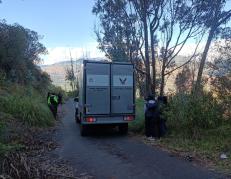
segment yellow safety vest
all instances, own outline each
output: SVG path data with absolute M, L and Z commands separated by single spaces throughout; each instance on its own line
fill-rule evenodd
M 58 102 L 58 97 L 56 95 L 52 95 L 52 96 L 49 96 L 48 99 L 48 105 L 51 105 L 51 97 L 53 97 L 54 100 L 57 104 Z

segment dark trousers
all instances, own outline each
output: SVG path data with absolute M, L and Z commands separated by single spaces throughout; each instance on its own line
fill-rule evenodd
M 56 119 L 57 113 L 57 107 L 59 106 L 51 104 L 50 106 L 49 104 L 49 107 L 55 119 Z
M 145 117 L 145 134 L 147 137 L 151 137 L 160 138 L 160 124 L 159 120 L 155 119 L 152 117 Z

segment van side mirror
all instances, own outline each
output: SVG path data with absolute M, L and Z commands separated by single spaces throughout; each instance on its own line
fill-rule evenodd
M 79 102 L 79 101 L 78 97 L 75 97 L 74 100 L 74 102 Z

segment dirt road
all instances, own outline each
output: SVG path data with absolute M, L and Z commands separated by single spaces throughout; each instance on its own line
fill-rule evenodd
M 116 131 L 114 131 L 96 128 L 93 132 L 93 134 L 87 137 L 80 137 L 79 126 L 75 123 L 74 116 L 74 105 L 72 100 L 69 100 L 63 107 L 65 114 L 62 120 L 62 122 L 57 133 L 57 139 L 60 147 L 54 152 L 64 159 L 68 160 L 78 173 L 87 173 L 99 179 L 107 178 L 120 179 L 154 179 L 169 178 L 186 179 L 190 178 L 194 179 L 199 178 L 204 179 L 209 178 L 222 178 L 221 176 L 205 169 L 193 166 L 192 163 L 173 157 L 167 153 L 144 144 L 138 140 L 132 137 L 118 135 Z

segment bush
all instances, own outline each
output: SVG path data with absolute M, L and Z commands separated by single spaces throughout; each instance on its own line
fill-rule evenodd
M 0 71 L 4 73 L 4 77 L 9 81 L 20 84 L 28 85 L 34 83 L 32 82 L 37 82 L 41 81 L 50 83 L 49 77 L 48 75 L 44 76 L 41 70 L 36 66 L 41 60 L 40 55 L 43 55 L 47 53 L 46 49 L 43 44 L 39 43 L 40 37 L 35 31 L 25 28 L 17 24 L 8 24 L 4 21 L 0 21 L 0 62 Z
M 171 97 L 169 101 L 169 105 L 164 114 L 167 119 L 169 124 L 180 132 L 181 131 L 188 137 L 198 138 L 200 135 L 200 131 L 203 129 L 211 129 L 219 126 L 222 122 L 222 111 L 220 106 L 215 98 L 209 93 L 205 93 L 199 97 L 197 97 L 193 96 L 195 95 L 179 93 L 181 94 L 175 94 L 177 95 Z
M 2 137 L 1 137 L 5 126 L 4 125 L 3 121 L 0 121 L 0 145 L 1 145 Z M 0 151 L 1 149 L 1 148 L 0 146 Z
M 32 126 L 49 126 L 53 124 L 53 117 L 46 103 L 46 97 L 40 95 L 32 88 L 14 87 L 16 88 L 11 87 L 7 89 L 12 93 L 10 93 L 0 96 L 0 108 L 2 112 L 10 114 L 14 117 L 19 119 L 28 124 Z
M 131 132 L 139 133 L 143 133 L 144 131 L 144 122 L 145 124 L 144 119 L 144 100 L 140 99 L 136 99 L 136 117 L 135 121 L 131 122 L 130 124 L 129 122 L 129 130 L 133 131 Z
M 79 96 L 78 95 L 78 91 L 76 90 L 72 91 L 67 92 L 67 96 L 72 98 L 73 97 Z

